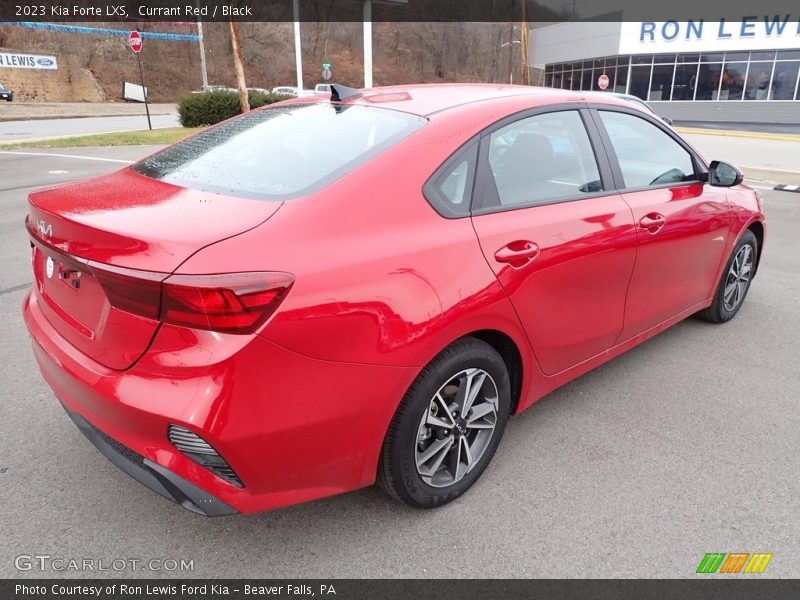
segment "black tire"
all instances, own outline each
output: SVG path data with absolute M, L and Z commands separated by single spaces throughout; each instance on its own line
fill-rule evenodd
M 756 237 L 750 230 L 746 230 L 742 235 L 735 246 L 726 264 L 719 282 L 711 305 L 695 315 L 704 320 L 714 323 L 723 323 L 732 319 L 738 312 L 743 304 L 752 282 L 752 278 L 755 274 L 755 267 L 758 254 L 758 243 Z M 752 259 L 752 265 L 749 272 L 749 277 L 735 305 L 726 307 L 725 290 L 732 280 L 733 275 L 731 269 L 737 257 L 745 246 L 749 246 Z
M 412 506 L 422 508 L 433 508 L 446 504 L 461 495 L 475 483 L 491 460 L 500 442 L 510 411 L 511 396 L 508 370 L 502 358 L 494 348 L 477 338 L 465 337 L 452 344 L 433 359 L 416 378 L 401 402 L 389 427 L 380 457 L 377 482 L 387 493 Z M 441 436 L 446 443 L 451 437 L 457 440 L 454 445 L 456 451 L 461 451 L 461 436 L 466 446 L 470 445 L 470 436 L 486 435 L 475 429 L 468 429 L 470 417 L 476 414 L 473 409 L 451 430 L 434 429 L 422 423 L 423 418 L 427 419 L 434 409 L 434 397 L 440 392 L 443 397 L 453 389 L 453 385 L 444 386 L 460 376 L 463 383 L 473 372 L 472 382 L 478 383 L 475 374 L 481 377 L 478 392 L 481 397 L 481 405 L 494 404 L 497 410 L 488 419 L 494 418 L 494 428 L 490 437 L 484 437 L 479 457 L 458 481 L 454 476 L 451 484 L 432 485 L 424 480 L 417 467 L 417 457 L 426 443 L 431 444 Z M 447 461 L 451 471 L 459 472 L 459 457 Z M 497 391 L 497 403 L 492 402 L 493 394 L 483 394 L 484 390 Z M 451 418 L 449 410 L 446 418 L 455 423 L 458 417 Z M 424 429 L 431 437 L 420 439 Z M 440 470 L 438 476 L 446 479 L 447 475 Z M 473 443 L 477 444 L 477 437 L 472 437 Z M 448 438 L 444 438 L 445 432 L 450 432 Z

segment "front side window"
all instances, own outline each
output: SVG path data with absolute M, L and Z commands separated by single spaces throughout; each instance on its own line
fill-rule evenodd
M 508 206 L 545 204 L 578 197 L 603 190 L 598 167 L 586 129 L 578 111 L 568 110 L 527 117 L 497 130 L 490 135 L 489 146 L 489 161 L 500 206 Z
M 180 186 L 210 192 L 261 199 L 285 200 L 315 192 L 362 164 L 424 125 L 424 118 L 402 112 L 358 105 L 343 107 L 325 103 L 311 103 L 271 107 L 252 111 L 238 118 L 207 129 L 135 164 L 132 168 L 141 174 Z
M 617 157 L 624 180 L 624 186 L 628 189 L 696 180 L 694 164 L 691 154 L 663 130 L 644 119 L 630 114 L 600 110 L 599 114 L 610 138 L 613 149 Z

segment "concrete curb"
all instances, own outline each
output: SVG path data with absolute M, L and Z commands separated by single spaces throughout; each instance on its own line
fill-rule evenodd
M 800 193 L 800 185 L 794 185 L 778 184 L 773 189 L 778 191 L 782 191 Z
M 800 184 L 800 172 L 756 167 L 741 166 L 740 169 L 747 179 L 769 184 L 775 185 L 779 184 L 784 185 L 791 185 Z
M 79 138 L 93 136 L 98 136 L 110 134 L 141 132 L 148 131 L 148 129 L 130 129 L 124 130 L 107 131 L 90 133 L 74 134 L 33 138 L 6 140 L 0 140 L 0 148 L 21 144 L 40 142 L 56 141 L 61 140 L 68 140 L 74 138 Z M 153 127 L 153 131 L 164 129 L 171 129 L 175 127 L 171 126 L 163 126 L 161 127 Z
M 800 134 L 769 133 L 765 132 L 754 132 L 735 130 L 731 130 L 709 129 L 677 126 L 673 129 L 683 134 L 690 134 L 746 138 L 779 141 L 800 142 Z

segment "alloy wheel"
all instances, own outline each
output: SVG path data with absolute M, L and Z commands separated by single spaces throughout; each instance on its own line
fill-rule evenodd
M 724 308 L 730 312 L 734 311 L 741 303 L 749 285 L 752 273 L 753 263 L 753 248 L 748 244 L 744 244 L 737 252 L 731 264 L 726 280 L 723 296 Z
M 418 474 L 427 485 L 440 488 L 452 485 L 460 481 L 478 464 L 487 448 L 497 425 L 499 395 L 495 381 L 486 371 L 475 367 L 459 372 L 442 385 L 432 399 L 419 424 L 415 452 L 415 461 Z

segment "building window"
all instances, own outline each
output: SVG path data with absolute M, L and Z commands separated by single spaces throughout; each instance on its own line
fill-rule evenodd
M 700 65 L 697 86 L 696 100 L 717 100 L 721 74 L 722 70 L 722 63 L 707 63 Z
M 581 91 L 587 91 L 591 90 L 592 86 L 592 76 L 593 72 L 591 68 L 582 70 L 582 76 Z
M 744 100 L 767 100 L 769 95 L 770 86 L 770 82 L 773 66 L 773 62 L 751 62 L 749 67 L 746 84 Z
M 617 93 L 625 93 L 627 92 L 628 64 L 617 66 L 616 76 L 613 87 L 613 91 Z
M 651 69 L 650 65 L 644 66 L 632 65 L 629 86 L 629 94 L 634 95 L 645 101 L 648 97 Z
M 694 99 L 694 93 L 696 88 L 698 64 L 678 64 L 676 68 L 674 83 L 672 91 L 672 100 L 688 100 L 690 101 Z
M 779 61 L 775 63 L 775 69 L 772 81 L 770 99 L 775 100 L 790 100 L 794 99 L 798 80 L 798 72 L 800 65 L 800 61 L 784 62 Z
M 745 81 L 745 75 L 747 71 L 747 63 L 743 62 L 727 63 L 726 61 L 722 74 L 720 91 L 719 96 L 719 100 L 742 100 Z
M 655 64 L 653 69 L 649 92 L 649 100 L 654 101 L 669 100 L 674 70 L 674 64 Z
M 778 51 L 777 56 L 777 60 L 793 60 L 800 59 L 800 50 L 785 50 L 783 51 Z
M 679 54 L 639 55 L 601 58 L 565 64 L 554 64 L 545 66 L 545 85 L 549 87 L 586 91 L 599 91 L 598 80 L 603 73 L 609 77 L 608 92 L 628 93 L 647 101 L 658 101 L 799 100 L 798 79 L 800 72 L 800 50 L 760 50 L 749 51 Z

